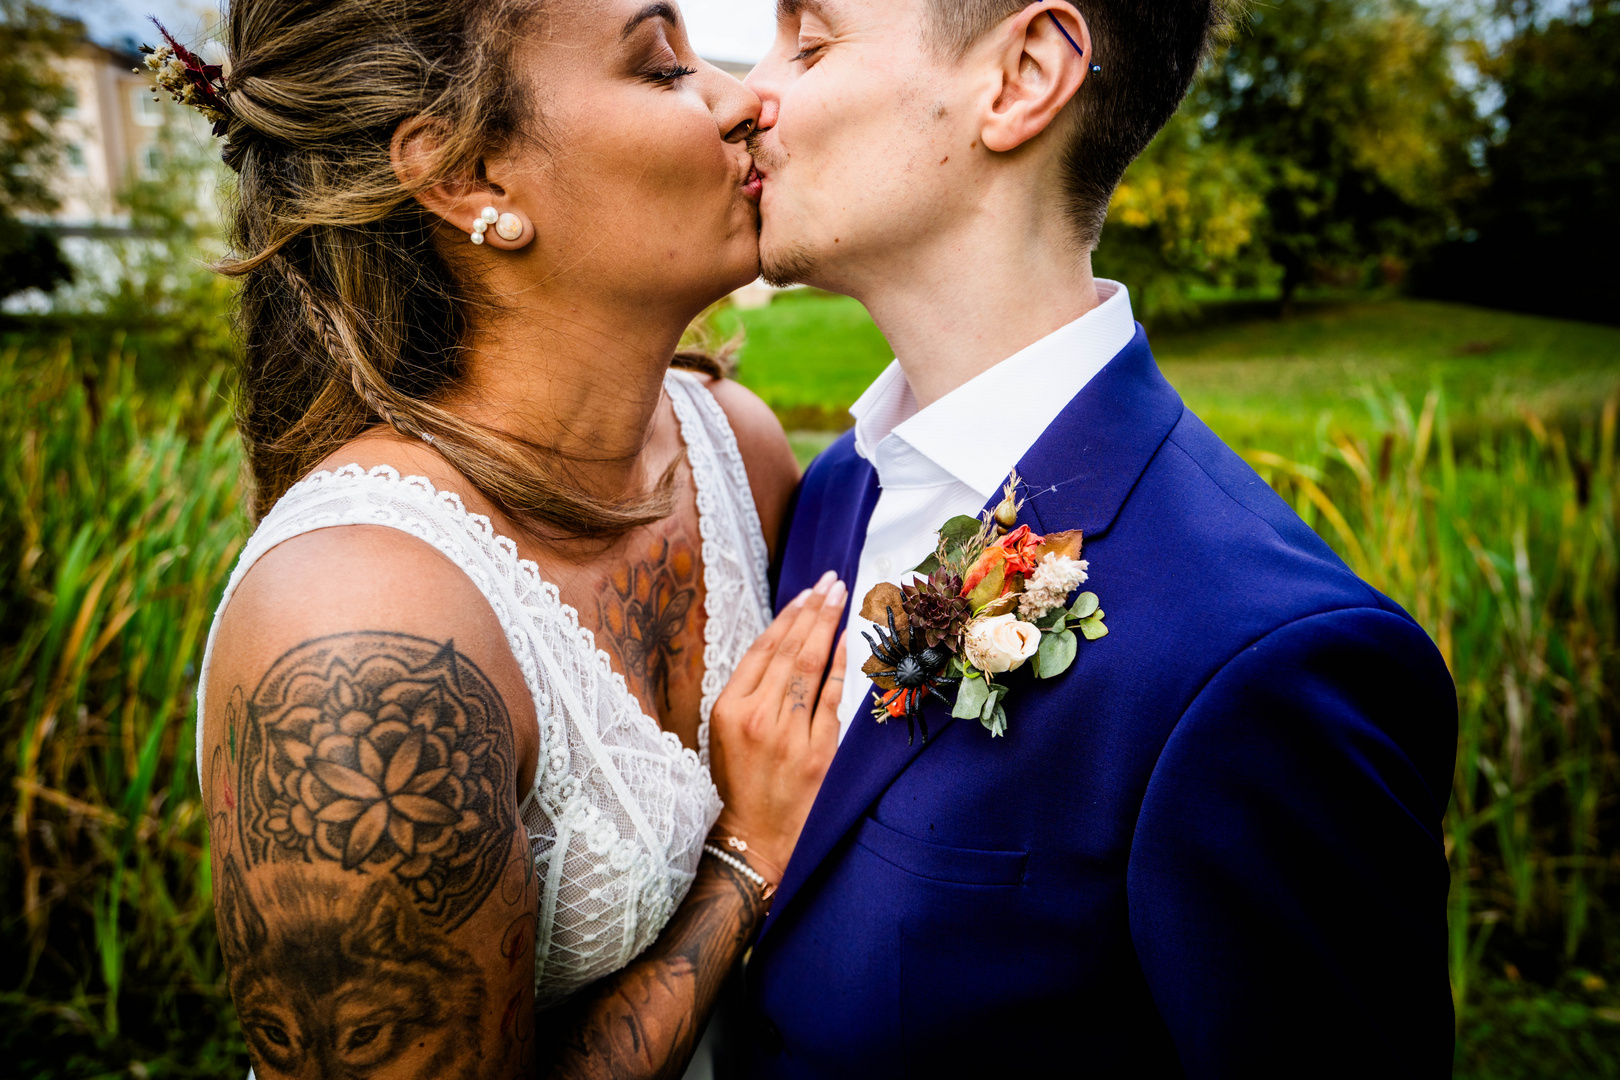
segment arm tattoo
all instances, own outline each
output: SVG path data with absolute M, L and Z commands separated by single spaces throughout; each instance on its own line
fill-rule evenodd
M 513 1011 L 511 1003 L 492 1001 L 484 969 L 448 938 L 499 890 L 498 904 L 531 904 L 532 862 L 514 868 L 511 845 L 516 834 L 515 753 L 505 704 L 483 673 L 453 646 L 401 634 L 370 632 L 325 637 L 298 646 L 275 662 L 250 699 L 232 698 L 227 746 L 215 751 L 210 781 L 218 860 L 217 915 L 231 988 L 260 1078 L 365 1075 L 387 1066 L 393 1075 L 473 1080 L 510 1049 L 482 1046 L 482 1021 L 491 1010 Z M 501 953 L 522 952 L 528 942 L 520 911 Z M 528 1041 L 528 1024 L 512 1032 L 513 1044 Z
M 655 539 L 642 562 L 617 568 L 599 597 L 599 620 L 604 636 L 622 663 L 626 676 L 645 688 L 650 699 L 670 709 L 670 682 L 675 663 L 686 652 L 681 640 L 689 626 L 697 598 L 698 559 L 684 537 Z
M 718 860 L 704 859 L 689 895 L 654 945 L 626 969 L 593 985 L 579 1002 L 547 1018 L 557 1052 L 545 1076 L 573 1080 L 630 1080 L 681 1076 L 695 1051 L 703 1020 L 712 1008 L 722 985 L 765 916 L 766 906 L 754 884 Z

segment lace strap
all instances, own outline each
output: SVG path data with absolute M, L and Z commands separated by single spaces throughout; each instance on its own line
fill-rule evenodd
M 714 705 L 744 651 L 769 623 L 768 556 L 755 503 L 735 434 L 722 408 L 698 375 L 672 370 L 665 381 L 682 433 L 694 479 L 702 542 L 705 590 L 705 659 L 698 738 L 700 755 L 707 766 L 709 758 L 709 724 Z

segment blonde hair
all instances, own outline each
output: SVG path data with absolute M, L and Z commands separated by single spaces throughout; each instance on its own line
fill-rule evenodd
M 242 348 L 237 422 L 246 448 L 256 519 L 317 464 L 379 422 L 430 445 L 478 491 L 525 527 L 555 536 L 612 535 L 664 518 L 673 508 L 674 465 L 652 491 L 616 500 L 592 496 L 571 478 L 568 461 L 555 452 L 472 423 L 439 404 L 463 378 L 465 321 L 479 291 L 453 273 L 431 241 L 436 222 L 413 195 L 448 178 L 475 175 L 480 159 L 533 129 L 525 88 L 512 72 L 512 51 L 542 6 L 539 0 L 233 0 L 226 17 L 228 127 L 225 160 L 238 174 L 230 208 L 233 255 L 219 270 L 241 280 L 239 319 Z M 408 185 L 395 174 L 390 149 L 397 126 L 413 117 L 432 125 L 438 137 L 426 174 Z M 716 360 L 683 352 L 674 363 L 720 375 Z

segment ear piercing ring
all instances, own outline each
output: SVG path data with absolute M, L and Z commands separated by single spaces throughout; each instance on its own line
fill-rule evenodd
M 496 209 L 492 207 L 485 207 L 474 224 L 470 237 L 471 242 L 475 245 L 481 245 L 485 243 L 485 235 L 490 225 L 495 224 L 499 219 L 499 215 Z

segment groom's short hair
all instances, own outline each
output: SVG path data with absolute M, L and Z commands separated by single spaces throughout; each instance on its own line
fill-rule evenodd
M 1226 15 L 1228 0 L 1070 0 L 1086 20 L 1091 33 L 1093 57 L 1103 70 L 1089 73 L 1077 97 L 1078 120 L 1064 156 L 1065 184 L 1069 198 L 1067 209 L 1079 238 L 1087 248 L 1094 247 L 1102 229 L 1110 200 L 1128 165 L 1143 151 L 1176 111 Z M 929 0 L 930 43 L 947 56 L 960 57 L 988 31 L 1033 0 Z

